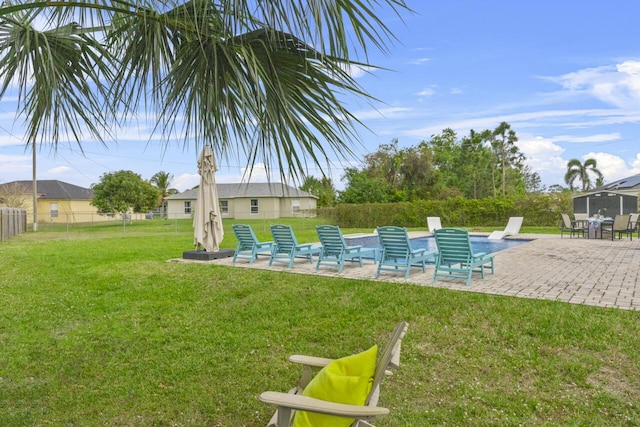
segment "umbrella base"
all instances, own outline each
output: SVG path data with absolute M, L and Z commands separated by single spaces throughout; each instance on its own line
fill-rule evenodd
M 210 252 L 203 250 L 192 250 L 183 252 L 183 259 L 199 260 L 206 261 L 214 260 L 216 259 L 232 257 L 234 255 L 235 251 L 231 249 L 221 249 L 216 252 Z

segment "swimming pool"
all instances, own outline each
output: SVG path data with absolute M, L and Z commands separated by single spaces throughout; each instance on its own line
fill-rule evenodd
M 511 239 L 491 240 L 484 236 L 470 236 L 470 240 L 474 253 L 481 252 L 492 253 L 511 248 L 530 241 L 523 239 Z M 348 245 L 360 245 L 364 247 L 372 247 L 382 249 L 377 235 L 353 236 L 344 236 Z M 421 249 L 425 248 L 429 251 L 436 251 L 437 248 L 434 236 L 427 236 L 425 237 L 415 238 L 411 239 L 412 248 L 417 249 Z

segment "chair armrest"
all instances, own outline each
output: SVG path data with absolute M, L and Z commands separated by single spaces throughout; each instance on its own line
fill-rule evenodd
M 349 253 L 352 252 L 359 252 L 363 247 L 360 245 L 356 245 L 358 246 L 349 246 L 345 247 L 345 252 Z
M 274 246 L 275 243 L 273 242 L 261 242 L 257 244 L 258 249 L 259 248 L 264 248 Z
M 288 358 L 290 362 L 302 365 L 321 368 L 325 366 L 329 363 L 335 359 L 324 358 L 311 356 L 299 355 L 293 355 Z
M 305 396 L 285 393 L 268 391 L 263 393 L 259 396 L 259 400 L 264 403 L 275 405 L 279 407 L 302 411 L 306 411 L 325 414 L 357 419 L 362 418 L 371 418 L 389 414 L 389 409 L 382 407 L 375 407 L 344 404 L 325 401 Z

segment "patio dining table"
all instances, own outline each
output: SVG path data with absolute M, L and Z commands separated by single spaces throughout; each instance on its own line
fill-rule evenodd
M 606 226 L 613 223 L 613 218 L 609 217 L 589 217 L 588 220 L 588 227 L 587 238 L 597 238 L 602 239 L 602 233 L 603 225 Z

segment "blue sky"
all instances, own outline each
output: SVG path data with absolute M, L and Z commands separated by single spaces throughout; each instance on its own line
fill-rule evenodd
M 640 28 L 636 22 L 640 12 L 640 3 L 631 0 L 603 2 L 594 0 L 532 1 L 485 0 L 481 1 L 450 0 L 446 1 L 416 0 L 408 2 L 417 14 L 403 16 L 404 23 L 391 14 L 384 19 L 399 39 L 387 55 L 372 53 L 370 62 L 388 70 L 377 70 L 358 76 L 358 82 L 382 103 L 372 105 L 362 101 L 348 104 L 368 128 L 361 130 L 361 144 L 356 147 L 359 158 L 397 137 L 401 147 L 413 146 L 451 127 L 461 137 L 473 130 L 493 129 L 502 121 L 508 122 L 519 138 L 518 145 L 533 170 L 539 173 L 545 185 L 562 184 L 567 160 L 594 158 L 607 183 L 640 172 Z M 162 169 L 174 175 L 173 186 L 181 191 L 198 184 L 196 161 L 198 153 L 193 146 L 183 149 L 182 142 L 171 143 L 166 150 L 159 140 L 149 139 L 150 129 L 143 123 L 118 132 L 118 141 L 105 148 L 95 141 L 83 141 L 84 157 L 74 144 L 62 143 L 55 152 L 44 146 L 37 154 L 37 179 L 56 179 L 87 187 L 98 182 L 102 174 L 123 169 L 132 170 L 147 179 Z M 14 122 L 15 103 L 8 97 L 0 102 L 0 183 L 32 178 L 31 153 L 25 151 L 20 122 Z M 240 182 L 244 165 L 240 160 L 219 163 L 218 182 Z M 342 166 L 361 166 L 357 161 L 333 164 L 332 175 L 337 188 L 343 188 L 340 178 Z M 264 180 L 258 170 L 255 181 Z

